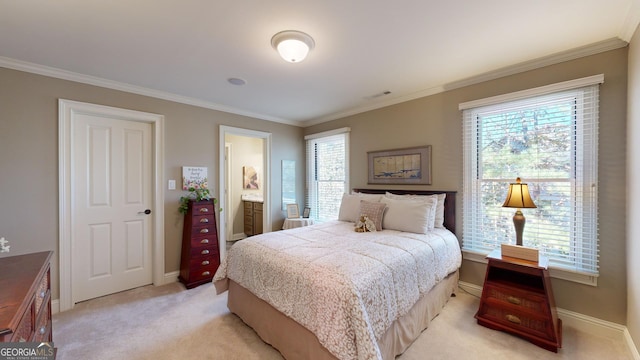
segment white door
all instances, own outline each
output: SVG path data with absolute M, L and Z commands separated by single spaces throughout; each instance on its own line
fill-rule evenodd
M 153 214 L 148 210 L 153 208 L 152 199 L 152 125 L 148 123 L 131 121 L 93 114 L 77 114 L 72 131 L 73 152 L 72 159 L 72 218 L 74 222 L 71 247 L 72 299 L 73 303 L 145 285 L 152 283 L 152 246 L 151 239 Z

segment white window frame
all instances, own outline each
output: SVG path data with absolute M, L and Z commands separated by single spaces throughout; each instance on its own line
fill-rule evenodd
M 459 110 L 464 111 L 471 111 L 477 108 L 488 106 L 545 95 L 562 91 L 571 90 L 602 83 L 604 82 L 604 74 L 598 74 L 593 76 L 526 90 L 463 103 L 459 104 Z M 477 157 L 477 150 L 471 146 L 467 146 L 464 151 L 465 186 L 463 194 L 463 227 L 466 221 L 472 222 L 471 214 L 466 214 L 466 209 L 470 209 L 474 197 L 466 194 L 474 190 L 472 186 L 469 186 L 471 177 L 472 161 L 476 161 Z M 597 286 L 598 273 L 588 273 L 578 272 L 568 269 L 557 267 L 550 265 L 550 275 L 553 277 L 594 286 Z M 486 253 L 473 251 L 464 248 L 464 238 L 463 241 L 463 255 L 464 259 L 477 262 L 486 263 Z M 590 159 L 596 172 L 595 177 L 597 182 L 597 154 L 594 159 Z M 473 136 L 468 132 L 475 131 L 467 129 L 463 131 L 463 136 Z M 594 224 L 597 228 L 597 193 L 594 202 L 595 200 L 596 218 L 596 224 Z M 599 241 L 596 228 L 595 246 L 597 247 Z M 464 143 L 469 142 L 466 137 Z M 596 267 L 598 262 L 596 253 Z
M 306 143 L 305 145 L 307 154 L 306 155 L 306 179 L 305 200 L 306 206 L 311 208 L 311 218 L 317 221 L 321 221 L 323 219 L 318 219 L 316 211 L 314 211 L 314 205 L 318 200 L 315 192 L 316 184 L 314 171 L 315 165 L 315 156 L 310 150 L 310 144 L 314 143 L 323 139 L 332 137 L 343 134 L 345 143 L 345 158 L 344 162 L 345 166 L 344 193 L 348 193 L 350 188 L 349 179 L 349 147 L 349 140 L 350 128 L 347 127 L 337 129 L 308 135 L 304 137 Z M 335 219 L 339 218 L 337 213 L 336 213 Z

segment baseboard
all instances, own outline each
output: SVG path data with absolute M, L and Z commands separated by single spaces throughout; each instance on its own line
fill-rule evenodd
M 173 271 L 175 272 L 165 273 L 163 281 L 163 283 L 157 285 L 162 285 L 178 282 L 178 278 L 180 273 L 179 271 Z
M 601 336 L 613 339 L 622 339 L 627 345 L 630 352 L 636 360 L 640 360 L 640 356 L 637 348 L 630 335 L 626 326 L 603 320 L 561 308 L 557 308 L 559 318 L 562 319 L 563 326 L 570 326 L 590 334 Z M 480 297 L 482 293 L 482 287 L 474 284 L 459 281 L 459 287 L 464 291 L 476 297 Z
M 56 314 L 60 312 L 60 303 L 59 299 L 52 299 L 51 304 L 51 310 L 52 314 Z
M 625 328 L 624 332 L 624 336 L 625 342 L 627 345 L 634 360 L 640 360 L 640 354 L 627 328 Z
M 229 241 L 234 241 L 241 240 L 247 238 L 247 235 L 244 233 L 236 233 L 235 235 L 234 233 Z

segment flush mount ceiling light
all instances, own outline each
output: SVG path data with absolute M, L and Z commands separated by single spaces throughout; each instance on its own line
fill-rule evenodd
M 271 40 L 272 47 L 277 50 L 282 58 L 286 61 L 294 63 L 300 62 L 305 59 L 310 50 L 314 48 L 315 44 L 314 40 L 307 34 L 299 31 L 291 30 L 287 30 L 276 33 Z

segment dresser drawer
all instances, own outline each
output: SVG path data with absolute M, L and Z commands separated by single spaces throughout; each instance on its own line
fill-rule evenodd
M 50 300 L 50 296 L 48 293 L 41 309 L 40 313 L 37 314 L 36 325 L 34 329 L 34 338 L 32 341 L 38 342 L 49 341 L 49 335 L 51 332 L 51 327 Z
M 218 250 L 217 246 L 210 245 L 208 246 L 196 247 L 192 247 L 190 256 L 195 259 L 209 258 L 213 258 L 218 259 L 219 257 Z
M 41 281 L 35 295 L 35 313 L 38 314 L 42 305 L 47 297 L 50 296 L 50 286 L 49 281 L 50 275 L 50 271 L 48 271 Z
M 205 235 L 191 238 L 191 246 L 194 247 L 207 247 L 212 245 L 216 245 L 216 247 L 218 243 L 217 238 L 217 236 L 216 236 L 212 234 L 208 235 Z
M 213 276 L 213 275 L 219 266 L 219 259 L 203 259 L 199 260 L 197 259 L 193 259 L 190 264 L 190 270 L 194 275 L 203 276 Z
M 485 286 L 487 287 L 487 299 L 500 302 L 504 305 L 522 309 L 522 311 L 532 311 L 537 313 L 546 312 L 546 299 L 542 296 L 535 296 L 530 293 L 523 292 L 515 288 L 502 287 L 487 283 Z
M 193 236 L 198 236 L 210 234 L 212 235 L 216 234 L 216 228 L 215 224 L 210 223 L 205 225 L 195 224 L 192 228 L 192 232 Z
M 34 327 L 34 310 L 33 301 L 31 301 L 30 305 L 20 321 L 11 339 L 12 342 L 22 342 L 31 341 L 31 338 Z
M 197 203 L 193 205 L 193 213 L 194 215 L 199 214 L 199 215 L 208 214 L 212 214 L 214 213 L 213 204 L 209 203 L 203 204 L 199 204 Z
M 193 221 L 194 225 L 206 225 L 211 223 L 215 220 L 213 216 L 214 215 L 194 215 L 193 217 Z

